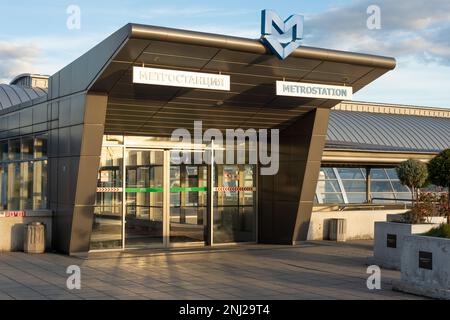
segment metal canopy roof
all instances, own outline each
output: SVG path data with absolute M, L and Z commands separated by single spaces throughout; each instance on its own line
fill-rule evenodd
M 4 110 L 13 106 L 18 105 L 24 103 L 30 102 L 38 98 L 45 97 L 47 94 L 47 90 L 42 88 L 36 88 L 26 87 L 15 85 L 0 84 L 0 110 Z
M 86 87 L 91 92 L 109 93 L 109 100 L 105 132 L 112 133 L 167 135 L 177 128 L 192 129 L 194 120 L 203 120 L 204 128 L 284 128 L 308 111 L 318 107 L 330 108 L 340 102 L 331 100 L 278 97 L 275 93 L 275 80 L 298 81 L 352 86 L 355 92 L 395 67 L 395 59 L 368 55 L 305 47 L 298 48 L 287 60 L 280 61 L 258 40 L 248 39 L 166 28 L 129 24 L 59 73 L 61 78 L 72 79 L 79 91 Z M 141 66 L 223 74 L 231 75 L 231 91 L 229 92 L 132 84 L 132 66 Z M 69 94 L 70 86 L 61 83 L 63 95 Z
M 347 149 L 389 151 L 429 152 L 433 153 L 438 152 L 450 147 L 450 118 L 445 118 L 401 115 L 345 111 L 332 111 L 328 130 L 327 143 L 326 149 Z

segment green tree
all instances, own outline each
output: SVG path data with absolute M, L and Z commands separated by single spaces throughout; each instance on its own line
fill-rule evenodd
M 412 159 L 407 160 L 407 161 L 400 163 L 398 167 L 396 168 L 399 180 L 404 185 L 408 187 L 412 190 L 412 200 L 417 203 L 418 195 L 418 189 L 422 187 L 427 184 L 428 174 L 427 165 L 420 161 Z
M 441 187 L 448 187 L 448 202 L 450 206 L 450 149 L 446 149 L 430 161 L 428 164 L 429 180 L 434 184 Z

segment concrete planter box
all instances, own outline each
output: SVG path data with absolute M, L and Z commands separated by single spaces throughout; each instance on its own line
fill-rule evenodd
M 425 236 L 409 236 L 404 238 L 401 262 L 401 281 L 394 284 L 394 289 L 397 290 L 439 299 L 445 299 L 450 300 L 450 239 L 429 237 Z
M 405 237 L 417 234 L 425 233 L 435 227 L 439 226 L 439 224 L 412 224 L 389 222 L 375 222 L 375 229 L 374 257 L 370 262 L 370 264 L 374 264 L 387 269 L 394 269 L 399 270 L 401 265 L 401 256 Z
M 434 216 L 426 219 L 426 224 L 440 224 L 447 223 L 447 218 L 445 217 L 438 216 Z M 399 222 L 403 221 L 404 217 L 404 214 L 389 214 L 385 217 L 387 217 L 387 222 Z

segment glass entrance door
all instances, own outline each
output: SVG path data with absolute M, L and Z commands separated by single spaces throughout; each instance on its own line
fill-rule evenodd
M 126 172 L 125 200 L 125 246 L 129 248 L 133 248 L 155 246 L 162 246 L 164 242 L 164 155 L 164 151 L 142 150 L 132 150 L 126 149 L 125 173 Z
M 208 174 L 212 167 L 206 163 L 198 164 L 185 164 L 176 157 L 177 152 L 166 149 L 151 150 L 137 147 L 117 146 L 103 146 L 98 176 L 98 186 L 91 241 L 91 250 L 158 247 L 192 244 L 196 245 L 233 243 L 240 242 L 257 242 L 257 167 L 252 165 L 214 165 L 214 175 Z M 209 190 L 208 179 L 213 179 L 213 190 Z M 189 152 L 183 151 L 192 157 L 196 151 Z
M 184 243 L 205 243 L 205 228 L 207 220 L 207 171 L 208 169 L 206 165 L 176 165 L 172 164 L 170 168 L 170 187 L 171 191 L 170 202 L 170 227 L 169 231 L 171 244 Z
M 218 185 L 215 194 L 215 200 L 213 233 L 214 243 L 219 244 L 241 242 L 256 242 L 257 210 L 256 166 L 252 165 L 218 165 L 215 174 Z

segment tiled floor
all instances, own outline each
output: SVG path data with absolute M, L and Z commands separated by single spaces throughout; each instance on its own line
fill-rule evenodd
M 391 281 L 400 278 L 399 272 L 382 270 L 382 289 L 374 291 L 367 290 L 366 258 L 371 255 L 372 242 L 354 242 L 343 244 L 316 242 L 293 247 L 267 246 L 246 246 L 198 250 L 186 249 L 175 252 L 137 252 L 94 254 L 88 259 L 83 259 L 52 254 L 34 256 L 21 253 L 0 254 L 0 299 L 201 299 L 337 299 L 419 299 L 419 297 L 391 291 Z M 81 290 L 68 290 L 66 286 L 67 277 L 66 270 L 69 265 L 78 265 L 81 269 Z

